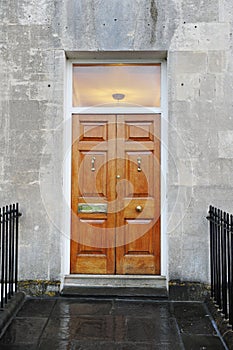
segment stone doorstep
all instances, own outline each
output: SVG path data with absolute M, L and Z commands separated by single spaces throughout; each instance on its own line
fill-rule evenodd
M 151 276 L 129 275 L 67 275 L 64 279 L 63 290 L 62 288 L 61 295 L 65 296 L 78 295 L 105 296 L 139 296 L 164 298 L 168 297 L 166 278 L 161 276 Z

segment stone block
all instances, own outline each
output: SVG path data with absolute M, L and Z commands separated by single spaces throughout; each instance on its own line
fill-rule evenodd
M 212 192 L 210 195 L 210 203 L 218 208 L 231 214 L 233 213 L 232 196 L 229 195 L 230 190 L 231 192 L 232 194 L 233 188 L 232 186 L 231 190 L 228 186 L 228 189 L 226 189 L 226 186 L 222 186 L 221 191 L 221 193 L 218 193 L 218 189 L 217 188 L 216 193 L 214 196 Z M 219 186 L 215 186 L 215 190 L 217 187 Z M 225 197 L 224 199 L 223 195 L 224 193 Z
M 1 156 L 0 159 L 0 176 L 3 176 L 4 174 L 4 157 Z
M 188 280 L 192 281 L 203 282 L 209 282 L 209 262 L 206 258 L 209 253 L 209 248 L 208 244 L 202 244 L 197 237 L 193 236 L 193 239 L 190 239 L 190 235 L 188 240 L 183 240 L 182 253 L 183 258 L 182 267 L 182 275 L 184 280 L 188 279 Z M 200 270 L 202 272 L 200 275 Z M 207 231 L 207 224 L 206 229 Z
M 71 51 L 75 50 L 74 43 L 84 50 L 144 50 L 151 48 L 163 49 L 168 46 L 168 42 L 170 41 L 177 24 L 176 25 L 177 18 L 176 14 L 177 10 L 175 2 L 171 2 L 170 5 L 164 8 L 164 4 L 161 0 L 157 1 L 139 1 L 127 0 L 123 2 L 118 0 L 109 0 L 96 3 L 92 1 L 76 1 L 72 0 L 66 3 L 64 10 L 67 15 L 67 21 L 65 25 L 65 31 L 63 31 L 63 41 L 67 42 L 67 47 Z M 162 6 L 165 11 L 158 11 Z
M 179 51 L 177 52 L 171 52 L 169 55 L 168 64 L 172 65 L 172 69 L 173 73 L 177 74 L 177 75 L 185 73 L 200 73 L 198 74 L 205 73 L 207 70 L 207 55 L 205 52 L 185 51 Z
M 210 182 L 209 175 L 209 157 L 208 159 L 209 154 L 207 153 L 206 155 L 201 157 L 202 158 L 192 158 L 192 182 L 194 186 L 208 186 Z
M 169 273 L 169 280 L 174 279 L 180 279 L 180 276 L 182 276 L 183 262 L 182 246 L 182 242 L 183 238 L 181 232 L 177 232 L 179 233 L 175 236 L 169 236 L 168 242 L 169 250 L 169 260 L 168 264 L 169 268 L 168 267 Z
M 209 171 L 209 177 L 210 185 L 213 186 L 228 186 L 228 185 L 233 183 L 233 171 L 232 173 L 233 165 L 233 156 L 229 159 L 223 158 L 212 160 L 210 160 Z
M 189 206 L 191 201 L 192 201 L 193 192 L 193 188 L 189 186 L 184 186 L 181 184 L 177 185 L 169 185 L 167 194 L 168 202 L 168 213 L 167 218 L 168 222 L 167 226 L 167 230 L 169 234 L 177 235 L 177 232 L 180 232 L 181 229 L 183 224 L 183 219 Z
M 199 93 L 200 85 L 200 75 L 198 74 L 189 74 L 185 73 L 187 74 L 178 74 L 169 79 L 170 81 L 173 80 L 172 86 L 173 86 L 172 96 L 172 100 L 183 101 L 185 101 L 194 100 L 196 95 Z
M 180 25 L 176 30 L 173 37 L 170 47 L 170 51 L 200 51 L 217 50 L 221 51 L 228 50 L 230 41 L 229 32 L 230 34 L 230 26 L 226 23 L 199 23 L 188 23 Z
M 214 74 L 208 74 L 204 75 L 201 75 L 200 78 L 200 88 L 199 92 L 200 100 L 205 101 L 212 101 L 215 99 L 216 93 L 216 78 Z
M 15 100 L 28 100 L 29 98 L 29 83 L 27 82 L 22 82 L 18 81 L 18 82 L 13 81 L 10 85 L 10 99 Z
M 205 1 L 201 0 L 182 0 L 181 2 L 182 18 L 184 22 L 188 23 L 188 22 L 192 23 L 199 22 L 217 22 L 219 17 L 219 7 L 218 3 L 214 0 Z
M 233 114 L 232 107 L 229 102 L 231 101 L 226 101 L 223 99 L 224 102 L 215 102 L 214 109 L 215 109 L 215 113 L 211 119 L 210 120 L 210 128 L 216 130 L 222 130 L 220 131 L 227 130 L 232 130 L 233 128 Z M 223 103 L 224 103 L 225 107 L 224 109 L 223 107 Z
M 213 73 L 221 73 L 224 71 L 226 71 L 227 65 L 226 51 L 209 51 L 208 54 L 208 72 Z
M 28 2 L 22 1 L 18 3 L 18 20 L 19 24 L 24 25 L 42 25 L 44 24 L 49 25 L 53 19 L 54 7 L 54 1 L 48 0 L 39 0 L 37 1 L 32 1 Z
M 45 108 L 43 104 L 36 101 L 21 101 L 13 100 L 9 102 L 10 124 L 10 129 L 16 129 L 24 131 L 25 130 L 34 130 L 43 129 L 44 127 L 45 112 Z
M 12 129 L 9 135 L 9 142 L 11 146 L 10 155 L 13 156 L 21 158 L 19 159 L 31 158 L 35 157 L 40 158 L 41 155 L 44 154 L 44 147 L 46 146 L 46 142 L 48 133 L 43 130 L 31 130 L 30 133 L 26 130 Z
M 24 246 L 20 246 L 19 265 L 19 280 L 37 280 L 39 279 L 48 280 L 48 255 L 46 245 L 40 246 L 32 241 L 30 245 Z M 28 268 L 30 265 L 30 269 Z
M 223 131 L 218 131 L 218 157 L 221 158 L 233 159 L 233 130 L 227 130 Z
M 219 18 L 220 22 L 231 22 L 232 24 L 233 12 L 233 4 L 231 0 L 222 0 L 221 3 L 221 5 L 219 7 Z
M 191 110 L 189 115 L 187 118 L 189 121 L 190 128 L 193 130 L 204 130 L 209 131 L 209 130 L 213 124 L 214 119 L 215 121 L 216 115 L 215 102 L 211 100 L 207 101 L 209 100 L 202 98 L 200 101 L 200 99 L 193 101 L 190 103 L 191 107 L 190 110 Z
M 61 43 L 62 32 L 60 36 L 54 31 L 53 26 L 47 25 L 32 25 L 34 26 L 29 26 L 30 30 L 30 37 L 31 41 L 30 45 L 31 49 L 49 50 L 58 48 L 62 48 Z
M 8 41 L 8 49 L 14 49 L 14 51 L 17 51 L 24 50 L 30 47 L 30 29 L 28 26 L 18 25 L 10 25 L 7 27 Z

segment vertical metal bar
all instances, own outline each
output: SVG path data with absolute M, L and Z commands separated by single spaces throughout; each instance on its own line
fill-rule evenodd
M 3 207 L 2 214 L 2 233 L 1 250 L 1 263 L 2 267 L 1 280 L 1 308 L 3 308 L 4 294 L 4 282 L 5 264 L 5 248 L 4 250 L 5 242 L 5 207 Z
M 15 204 L 13 204 L 11 219 L 11 227 L 12 245 L 12 263 L 11 280 L 11 295 L 15 294 L 14 293 L 14 286 L 15 268 L 15 236 L 14 232 L 15 220 L 16 212 L 15 208 Z
M 211 296 L 213 299 L 214 295 L 214 256 L 213 239 L 213 221 L 212 223 L 213 217 L 212 211 L 213 209 L 211 205 L 209 208 L 209 223 L 210 241 L 210 263 L 211 281 Z
M 221 227 L 222 225 L 221 236 L 221 255 L 222 275 L 222 301 L 223 315 L 224 313 L 226 320 L 228 316 L 227 309 L 227 274 L 226 255 L 227 257 L 226 250 L 226 212 L 222 213 L 222 220 Z
M 231 242 L 230 247 L 230 278 L 229 282 L 231 293 L 229 293 L 229 322 L 233 327 L 233 292 L 232 294 L 233 288 L 233 284 L 232 286 L 233 280 L 233 215 L 231 215 L 230 218 L 230 238 Z
M 216 208 L 214 208 L 213 211 L 213 221 L 214 219 L 213 228 L 213 244 L 214 264 L 214 299 L 216 303 L 217 301 L 217 213 Z
M 228 318 L 230 318 L 231 301 L 230 296 L 232 292 L 232 287 L 230 282 L 231 280 L 231 258 L 230 251 L 231 243 L 230 224 L 230 218 L 228 213 L 227 212 L 226 219 L 226 226 L 227 244 L 227 296 L 228 314 Z
M 11 244 L 10 248 L 11 252 L 11 258 L 10 262 L 11 266 L 11 270 L 9 276 L 10 282 L 10 286 L 9 295 L 12 296 L 13 296 L 13 286 L 14 268 L 14 238 L 13 223 L 13 219 L 15 214 L 13 210 L 13 206 L 11 204 L 10 209 L 10 230 Z
M 17 292 L 18 286 L 18 242 L 19 224 L 19 205 L 20 204 L 16 203 L 16 220 L 15 237 L 15 292 Z
M 9 251 L 9 231 L 8 233 L 9 228 L 8 215 L 8 209 L 9 211 L 8 205 L 6 206 L 5 221 L 6 226 L 5 233 L 5 304 L 7 304 L 8 300 L 8 269 L 9 261 L 8 263 Z
M 9 231 L 8 235 L 9 237 L 9 276 L 8 280 L 9 286 L 9 292 L 8 296 L 10 300 L 11 297 L 11 286 L 12 280 L 11 282 L 12 265 L 12 244 L 11 227 L 11 215 L 12 207 L 10 204 L 9 211 L 8 219 L 9 221 Z
M 0 258 L 1 264 L 2 266 L 2 259 L 3 249 L 2 245 L 3 229 L 3 221 L 2 208 L 0 208 L 0 255 L 1 253 Z M 1 284 L 1 289 L 0 293 L 1 303 L 1 309 L 3 306 L 3 301 L 2 284 L 2 268 L 1 270 L 1 280 L 0 278 Z
M 222 310 L 221 295 L 221 229 L 220 225 L 221 221 L 221 210 L 219 209 L 217 209 L 217 253 L 216 251 L 217 255 L 217 304 L 220 310 L 221 308 Z

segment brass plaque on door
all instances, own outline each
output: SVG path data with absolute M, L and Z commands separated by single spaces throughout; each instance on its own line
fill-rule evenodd
M 94 213 L 107 213 L 107 204 L 89 203 L 82 204 L 84 203 L 80 204 L 78 204 L 78 212 L 81 213 L 89 213 L 87 214 Z

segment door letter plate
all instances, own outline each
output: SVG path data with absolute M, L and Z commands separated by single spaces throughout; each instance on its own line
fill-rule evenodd
M 81 213 L 107 213 L 107 204 L 98 204 L 86 203 L 84 204 L 78 204 L 78 212 Z

